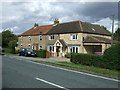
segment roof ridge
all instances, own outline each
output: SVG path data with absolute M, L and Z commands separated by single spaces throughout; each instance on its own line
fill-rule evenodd
M 75 22 L 79 22 L 81 20 L 75 20 L 77 21 L 73 21 L 67 22 L 60 23 L 58 24 L 70 23 Z

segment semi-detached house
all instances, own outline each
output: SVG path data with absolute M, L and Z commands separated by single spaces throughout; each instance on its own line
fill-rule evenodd
M 87 23 L 88 22 L 76 21 L 61 23 L 60 24 L 57 18 L 54 22 L 54 24 L 41 26 L 34 27 L 23 33 L 19 35 L 18 46 L 20 48 L 28 48 L 36 50 L 42 49 L 46 49 L 51 55 L 52 56 L 58 56 L 60 57 L 65 56 L 66 53 L 72 53 L 70 52 L 77 53 L 86 53 L 93 54 L 96 52 L 104 52 L 105 50 L 106 49 L 111 46 L 111 33 L 99 25 Z M 117 43 L 117 41 L 113 41 L 113 43 Z

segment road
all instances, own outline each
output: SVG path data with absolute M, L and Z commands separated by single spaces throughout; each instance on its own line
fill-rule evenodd
M 87 74 L 79 73 L 59 68 L 52 67 L 48 65 L 32 63 L 32 62 L 24 60 L 19 60 L 15 58 L 6 56 L 3 56 L 2 64 L 3 68 L 2 75 L 3 76 L 2 79 L 3 80 L 2 87 L 5 88 L 61 88 L 65 89 L 76 88 L 118 88 L 118 81 L 107 78 L 97 77 L 93 75 L 94 76 Z

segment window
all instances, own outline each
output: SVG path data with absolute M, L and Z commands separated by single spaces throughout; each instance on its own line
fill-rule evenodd
M 83 42 L 85 38 L 83 36 Z
M 77 46 L 73 46 L 69 48 L 70 50 L 69 49 L 70 53 L 72 52 L 73 53 L 79 53 L 79 47 Z
M 28 44 L 28 48 L 30 48 L 31 44 Z
M 34 44 L 32 47 L 33 51 L 34 49 Z
M 21 49 L 23 47 L 22 43 L 21 45 Z
M 71 36 L 71 40 L 77 40 L 78 39 L 78 35 L 76 34 L 72 34 Z
M 54 35 L 50 35 L 49 38 L 49 40 L 54 40 Z
M 28 40 L 31 41 L 31 36 L 28 36 Z
M 97 31 L 93 28 L 92 29 L 93 31 Z
M 41 34 L 39 38 L 41 39 L 38 40 L 42 40 L 42 35 Z
M 42 46 L 40 44 L 39 49 L 42 49 Z
M 52 46 L 49 46 L 49 52 L 53 52 L 54 50 L 54 46 L 50 45 Z
M 21 36 L 20 40 L 23 41 L 23 36 Z

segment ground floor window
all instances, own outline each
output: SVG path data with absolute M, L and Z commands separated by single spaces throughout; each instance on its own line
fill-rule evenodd
M 79 53 L 79 47 L 77 46 L 73 46 L 69 47 L 70 54 L 71 52 L 74 53 Z
M 54 52 L 54 46 L 53 45 L 49 45 L 48 48 L 49 53 L 50 52 Z
M 32 47 L 33 51 L 34 49 L 34 44 Z
M 39 49 L 42 49 L 42 46 L 40 44 Z

